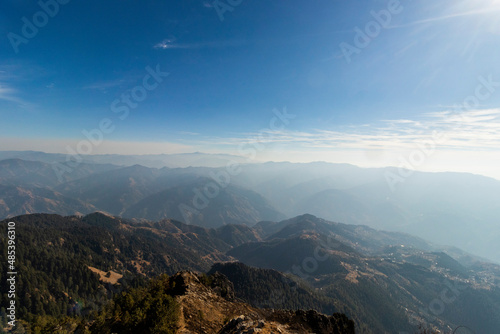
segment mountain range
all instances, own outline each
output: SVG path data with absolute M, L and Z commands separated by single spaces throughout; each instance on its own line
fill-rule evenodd
M 109 164 L 119 166 L 131 166 L 139 164 L 147 167 L 156 168 L 171 167 L 169 168 L 196 167 L 224 167 L 230 160 L 239 163 L 244 163 L 248 161 L 240 156 L 224 154 L 210 154 L 198 152 L 191 153 L 169 154 L 128 155 L 111 154 L 97 155 L 77 155 L 54 153 L 48 153 L 36 151 L 0 151 L 0 160 L 17 159 L 45 162 L 50 164 L 55 163 L 65 163 L 69 161 L 78 161 L 78 163 L 93 164 Z
M 458 173 L 436 173 L 406 172 L 393 168 L 368 169 L 345 164 L 315 163 L 302 164 L 290 163 L 259 163 L 245 164 L 236 159 L 229 165 L 222 167 L 210 167 L 156 168 L 139 165 L 127 165 L 126 162 L 142 162 L 146 165 L 150 157 L 132 156 L 113 156 L 114 160 L 99 156 L 93 156 L 79 163 L 63 161 L 64 155 L 52 155 L 39 152 L 0 152 L 0 157 L 17 157 L 0 161 L 0 217 L 6 218 L 22 214 L 42 212 L 69 215 L 82 215 L 97 211 L 132 219 L 159 220 L 169 218 L 206 227 L 215 227 L 230 224 L 246 224 L 250 226 L 260 221 L 276 221 L 308 213 L 333 221 L 349 224 L 364 225 L 379 229 L 409 233 L 434 243 L 456 247 L 500 263 L 500 248 L 497 241 L 500 236 L 500 226 L 496 223 L 500 212 L 500 203 L 497 199 L 500 192 L 500 181 L 477 175 Z M 198 158 L 208 159 L 212 155 L 192 154 Z M 26 161 L 18 157 L 37 159 L 45 161 Z M 224 156 L 225 161 L 231 161 L 232 156 Z M 111 164 L 107 162 L 121 162 L 125 165 Z M 176 156 L 167 159 L 176 160 Z
M 500 325 L 500 267 L 455 248 L 439 247 L 407 234 L 379 231 L 363 226 L 335 223 L 308 214 L 277 222 L 263 221 L 252 226 L 231 224 L 215 228 L 207 228 L 168 219 L 155 222 L 129 220 L 94 212 L 83 217 L 36 214 L 13 217 L 0 223 L 5 230 L 8 221 L 15 221 L 19 252 L 17 257 L 19 291 L 18 296 L 19 316 L 32 326 L 42 326 L 40 315 L 55 317 L 70 316 L 69 322 L 80 322 L 98 315 L 114 296 L 119 296 L 123 290 L 145 286 L 144 280 L 166 273 L 171 276 L 184 269 L 212 275 L 219 273 L 228 279 L 234 287 L 235 298 L 253 307 L 291 310 L 312 309 L 324 314 L 344 314 L 355 323 L 356 333 L 412 333 L 420 324 L 446 332 L 463 324 L 479 333 L 493 333 Z M 7 263 L 3 262 L 0 280 L 4 290 Z M 7 241 L 4 233 L 0 239 L 0 247 L 5 250 Z M 232 321 L 230 317 L 219 321 L 224 325 Z

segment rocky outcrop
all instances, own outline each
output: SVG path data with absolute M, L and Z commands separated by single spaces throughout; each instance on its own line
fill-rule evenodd
M 220 330 L 218 334 L 271 333 L 301 333 L 332 334 L 355 333 L 354 323 L 342 314 L 336 314 L 332 316 L 326 316 L 318 313 L 312 310 L 306 312 L 301 310 L 297 311 L 271 310 L 261 318 L 255 319 L 251 316 L 247 316 L 241 315 L 232 319 Z
M 236 299 L 234 287 L 233 283 L 224 275 L 218 272 L 210 276 L 212 281 L 210 286 L 215 293 L 229 301 L 235 301 Z
M 289 324 L 291 329 L 294 329 L 300 332 L 322 334 L 332 334 L 355 333 L 354 322 L 348 319 L 348 317 L 344 314 L 336 313 L 331 316 L 324 315 L 313 310 L 305 311 L 301 310 L 295 311 L 273 310 L 267 319 L 278 322 Z
M 251 318 L 241 315 L 230 320 L 219 332 L 219 334 L 254 333 L 269 333 L 270 331 L 271 324 L 263 320 L 252 320 Z M 278 333 L 283 333 L 283 329 L 279 328 L 273 329 Z
M 273 333 L 308 334 L 312 333 L 325 334 L 354 334 L 354 323 L 342 314 L 335 314 L 331 316 L 327 316 L 314 311 L 293 311 L 266 309 L 258 309 L 240 301 L 235 298 L 233 285 L 224 275 L 217 273 L 208 277 L 194 272 L 184 271 L 175 275 L 170 278 L 173 288 L 173 292 L 180 305 L 181 313 L 179 323 L 179 333 L 227 334 L 254 333 L 268 334 Z

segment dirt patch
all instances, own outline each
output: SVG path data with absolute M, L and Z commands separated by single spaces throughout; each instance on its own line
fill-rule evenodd
M 106 272 L 93 267 L 87 267 L 93 272 L 99 274 L 100 278 L 99 279 L 104 282 L 107 283 L 115 284 L 119 284 L 118 281 L 120 279 L 124 276 L 120 274 L 113 271 L 110 271 Z

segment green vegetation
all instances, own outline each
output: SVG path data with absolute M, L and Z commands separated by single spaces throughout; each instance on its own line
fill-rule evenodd
M 63 217 L 56 215 L 31 215 L 16 217 L 16 270 L 18 274 L 16 278 L 16 317 L 29 325 L 27 329 L 36 332 L 54 322 L 64 322 L 65 317 L 85 317 L 101 308 L 116 294 L 128 288 L 143 286 L 147 277 L 138 273 L 131 260 L 137 258 L 137 254 L 142 254 L 152 266 L 143 270 L 153 276 L 161 270 L 171 272 L 175 270 L 170 268 L 163 262 L 152 259 L 154 252 L 162 249 L 160 241 L 151 240 L 148 245 L 144 245 L 144 238 L 126 231 L 116 230 L 116 221 L 106 216 L 97 214 L 88 216 L 82 219 L 75 217 Z M 112 270 L 123 274 L 117 285 L 99 281 L 99 276 L 90 270 L 89 265 L 105 271 Z M 0 263 L 0 305 L 8 305 L 6 274 L 8 270 L 6 261 Z M 0 256 L 6 259 L 6 233 L 0 233 Z M 0 320 L 5 323 L 5 309 L 0 309 Z
M 212 268 L 209 273 L 213 273 L 218 272 L 224 275 L 233 283 L 237 297 L 257 307 L 295 310 L 304 309 L 308 310 L 313 309 L 325 314 L 331 314 L 337 311 L 330 298 L 328 298 L 310 290 L 306 285 L 291 279 L 279 272 L 274 270 L 254 268 L 245 265 L 241 263 L 217 263 Z
M 147 334 L 151 333 L 164 334 L 174 334 L 177 328 L 177 324 L 179 313 L 179 306 L 175 300 L 170 294 L 171 287 L 167 275 L 163 275 L 150 281 L 147 287 L 131 289 L 116 296 L 112 302 L 105 306 L 103 310 L 97 314 L 95 321 L 90 328 L 90 333 L 103 334 L 117 333 L 132 334 Z
M 60 334 L 76 333 L 85 334 L 109 334 L 113 333 L 136 334 L 172 334 L 176 332 L 179 313 L 179 306 L 171 295 L 169 279 L 168 275 L 162 275 L 157 278 L 153 279 L 144 287 L 132 288 L 117 294 L 99 310 L 94 310 L 85 315 L 63 316 L 55 317 L 47 315 L 32 315 L 29 322 L 22 320 L 16 327 L 16 331 L 12 332 L 43 334 L 41 333 Z
M 340 243 L 326 259 L 317 258 L 315 271 L 304 267 L 304 260 L 312 257 L 325 241 L 321 229 L 328 225 L 314 226 L 314 216 L 296 217 L 299 224 L 286 228 L 276 228 L 279 239 L 255 241 L 263 235 L 257 229 L 230 226 L 218 229 L 207 229 L 167 220 L 155 223 L 136 223 L 96 213 L 83 217 L 38 214 L 15 217 L 16 227 L 16 283 L 18 332 L 37 333 L 126 333 L 127 328 L 136 333 L 166 332 L 174 330 L 177 307 L 173 298 L 177 287 L 169 286 L 167 276 L 162 276 L 148 284 L 149 280 L 164 273 L 170 275 L 182 270 L 206 272 L 213 266 L 208 275 L 197 275 L 202 283 L 229 300 L 241 299 L 257 307 L 298 310 L 313 309 L 325 314 L 342 313 L 355 321 L 357 333 L 412 332 L 417 329 L 409 324 L 409 317 L 413 316 L 431 326 L 442 328 L 443 323 L 452 327 L 464 324 L 481 333 L 495 332 L 500 326 L 500 290 L 485 273 L 494 273 L 494 269 L 477 271 L 465 266 L 476 284 L 467 283 L 463 277 L 454 278 L 449 274 L 462 268 L 444 253 L 430 253 L 399 247 L 397 253 L 393 249 L 383 257 L 368 257 Z M 0 262 L 0 315 L 1 326 L 6 326 L 7 285 L 6 281 L 7 261 Z M 301 279 L 278 271 L 291 270 L 296 265 L 309 275 Z M 0 233 L 0 256 L 6 258 L 6 233 Z M 437 263 L 437 269 L 414 264 L 421 259 L 431 259 Z M 253 268 L 235 262 L 213 263 L 231 260 L 228 254 L 260 268 Z M 443 308 L 437 315 L 429 310 L 431 304 L 436 307 L 442 304 Z M 398 259 L 407 253 L 413 264 Z M 0 223 L 0 228 L 5 231 L 5 221 Z M 100 275 L 91 271 L 90 267 L 96 268 Z M 226 276 L 211 275 L 217 271 Z M 365 247 L 372 247 L 367 239 Z M 353 238 L 361 238 L 353 232 Z M 206 313 L 199 318 L 208 318 Z

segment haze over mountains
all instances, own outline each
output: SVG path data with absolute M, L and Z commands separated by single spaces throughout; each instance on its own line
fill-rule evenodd
M 234 295 L 250 307 L 299 310 L 313 309 L 326 315 L 339 314 L 331 319 L 315 314 L 309 324 L 302 322 L 303 313 L 284 313 L 279 315 L 308 327 L 322 322 L 326 332 L 330 322 L 349 323 L 343 314 L 354 321 L 357 333 L 410 333 L 420 324 L 447 331 L 464 324 L 481 333 L 490 333 L 500 326 L 500 267 L 489 260 L 500 262 L 498 223 L 500 182 L 483 176 L 455 173 L 412 173 L 391 168 L 366 169 L 347 164 L 315 163 L 241 163 L 229 156 L 189 155 L 190 161 L 211 161 L 215 167 L 193 166 L 155 168 L 137 164 L 141 157 L 115 156 L 101 160 L 100 156 L 79 161 L 64 161 L 61 156 L 35 152 L 7 152 L 8 159 L 0 160 L 0 217 L 15 220 L 17 232 L 24 237 L 19 246 L 27 251 L 21 254 L 23 295 L 30 295 L 21 302 L 24 320 L 36 324 L 40 311 L 56 317 L 75 307 L 75 300 L 87 300 L 87 312 L 104 312 L 97 324 L 111 330 L 119 325 L 105 321 L 106 305 L 116 290 L 126 286 L 142 286 L 144 280 L 165 273 L 172 275 L 181 270 L 192 270 L 213 275 L 224 274 L 234 287 Z M 213 293 L 200 285 L 211 281 L 193 274 L 183 274 L 204 294 L 191 296 L 194 305 Z M 214 333 L 229 322 L 214 315 Z M 70 312 L 76 328 L 88 321 Z M 193 324 L 201 325 L 206 318 L 192 318 Z M 65 272 L 65 281 L 57 280 L 56 272 Z M 277 319 L 261 315 L 273 327 Z M 43 283 L 31 286 L 36 277 L 43 277 Z M 44 305 L 43 300 L 56 300 L 54 306 Z M 162 160 L 176 163 L 177 156 Z M 179 165 L 186 164 L 186 156 L 182 156 Z M 176 297 L 181 306 L 185 297 Z M 224 303 L 218 296 L 213 302 Z M 208 305 L 201 312 L 214 308 Z
M 458 173 L 424 173 L 418 172 L 394 182 L 394 176 L 400 176 L 400 171 L 390 168 L 366 169 L 346 164 L 312 163 L 307 164 L 283 163 L 240 164 L 230 156 L 214 156 L 216 161 L 225 167 L 152 168 L 139 165 L 123 166 L 112 163 L 135 162 L 142 157 L 114 156 L 112 160 L 91 157 L 87 160 L 105 160 L 111 164 L 88 163 L 64 164 L 62 156 L 36 152 L 1 152 L 0 157 L 19 157 L 0 161 L 0 217 L 10 217 L 21 214 L 40 212 L 64 214 L 86 214 L 98 210 L 129 218 L 156 220 L 171 218 L 197 225 L 213 227 L 237 223 L 252 225 L 260 221 L 274 221 L 307 213 L 330 220 L 350 224 L 365 225 L 379 229 L 406 232 L 438 244 L 454 246 L 500 263 L 500 248 L 497 241 L 500 236 L 498 221 L 500 214 L 500 181 L 477 175 Z M 72 167 L 60 175 L 54 170 L 54 161 Z M 214 155 L 191 154 L 192 161 L 209 161 Z M 177 164 L 185 164 L 184 154 L 180 161 L 177 156 L 164 158 Z M 20 159 L 28 157 L 44 161 L 31 161 Z M 231 169 L 224 166 L 231 161 Z M 147 155 L 145 165 L 150 160 Z
M 196 167 L 218 167 L 225 166 L 229 160 L 241 163 L 246 163 L 247 159 L 236 155 L 218 154 L 206 154 L 197 152 L 193 153 L 167 154 L 131 155 L 108 154 L 102 155 L 74 155 L 54 153 L 47 153 L 35 151 L 0 151 L 0 160 L 11 159 L 19 159 L 46 162 L 48 163 L 61 162 L 65 162 L 69 159 L 73 161 L 79 161 L 79 163 L 102 164 L 111 164 L 121 166 L 130 166 L 138 164 L 148 167 L 160 168 L 165 167 L 177 168 L 178 167 L 187 167 L 191 166 Z

